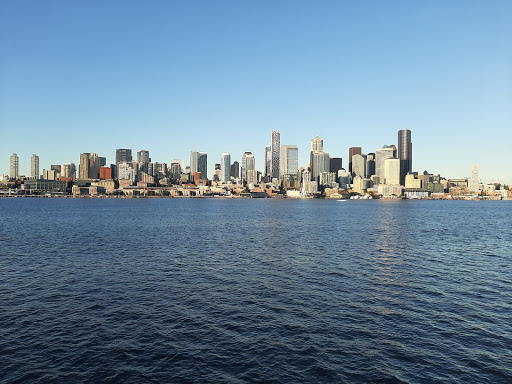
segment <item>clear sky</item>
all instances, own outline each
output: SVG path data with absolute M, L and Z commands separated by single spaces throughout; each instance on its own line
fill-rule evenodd
M 257 169 L 263 170 L 264 147 L 269 143 L 272 129 L 281 131 L 281 144 L 298 144 L 300 165 L 307 165 L 310 140 L 318 134 L 324 141 L 324 150 L 347 161 L 349 146 L 363 146 L 363 152 L 372 152 L 386 144 L 396 144 L 398 129 L 412 130 L 414 171 L 438 173 L 447 178 L 470 176 L 473 163 L 478 164 L 482 180 L 512 183 L 512 1 L 326 1 L 104 1 L 15 1 L 0 1 L 0 174 L 9 174 L 9 156 L 15 151 L 20 157 L 20 173 L 29 175 L 31 153 L 40 155 L 40 172 L 51 165 L 79 161 L 80 152 L 96 152 L 113 162 L 116 148 L 148 149 L 153 160 L 170 163 L 175 157 L 189 163 L 190 150 L 207 151 L 210 173 L 224 151 L 240 162 L 244 150 L 255 153 Z

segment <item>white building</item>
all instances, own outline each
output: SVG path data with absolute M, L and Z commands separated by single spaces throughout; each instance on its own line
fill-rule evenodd
M 224 152 L 221 156 L 221 162 L 220 179 L 223 183 L 227 183 L 231 178 L 230 174 L 231 172 L 231 168 L 230 153 Z
M 400 160 L 396 158 L 391 158 L 384 161 L 384 180 L 385 184 L 392 185 L 400 185 Z

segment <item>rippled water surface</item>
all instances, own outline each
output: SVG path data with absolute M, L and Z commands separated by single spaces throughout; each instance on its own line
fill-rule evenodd
M 5 199 L 0 199 L 0 382 L 40 383 L 121 382 L 243 383 L 247 382 L 358 383 L 512 382 L 512 202 L 374 201 L 305 201 L 266 199 Z

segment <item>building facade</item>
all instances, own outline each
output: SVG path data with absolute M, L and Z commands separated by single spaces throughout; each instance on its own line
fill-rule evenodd
M 40 176 L 39 171 L 39 156 L 38 156 L 35 154 L 33 154 L 31 158 L 31 178 L 34 179 L 39 179 Z
M 271 136 L 271 177 L 279 179 L 280 167 L 280 131 L 272 131 Z
M 400 184 L 404 185 L 405 181 L 405 177 L 408 173 L 412 172 L 412 151 L 411 130 L 398 130 L 398 157 L 400 160 Z

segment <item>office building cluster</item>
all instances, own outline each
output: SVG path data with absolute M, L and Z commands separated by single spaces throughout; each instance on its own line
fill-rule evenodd
M 51 166 L 40 173 L 38 156 L 34 153 L 31 158 L 31 177 L 19 176 L 19 157 L 14 153 L 10 159 L 10 176 L 2 176 L 3 189 L 18 189 L 17 193 L 69 193 L 75 195 L 131 195 L 196 196 L 218 195 L 223 196 L 253 196 L 322 197 L 340 198 L 347 197 L 373 198 L 378 197 L 396 198 L 405 196 L 409 198 L 424 198 L 454 196 L 480 196 L 485 193 L 478 176 L 478 169 L 475 165 L 469 178 L 447 180 L 438 175 L 413 172 L 411 130 L 399 130 L 396 144 L 385 145 L 372 152 L 364 153 L 362 147 L 349 147 L 345 168 L 342 156 L 333 156 L 324 150 L 324 142 L 318 135 L 311 140 L 308 164 L 299 165 L 299 150 L 297 145 L 282 145 L 280 131 L 272 131 L 269 144 L 264 150 L 264 169 L 256 169 L 255 155 L 249 151 L 244 152 L 239 160 L 234 160 L 231 153 L 225 152 L 220 155 L 219 162 L 215 163 L 213 175 L 208 176 L 208 156 L 207 152 L 191 151 L 188 166 L 183 160 L 174 159 L 169 163 L 152 161 L 148 150 L 140 150 L 133 156 L 132 149 L 124 148 L 116 150 L 114 163 L 107 165 L 106 157 L 90 152 L 80 154 L 78 168 L 72 163 Z

